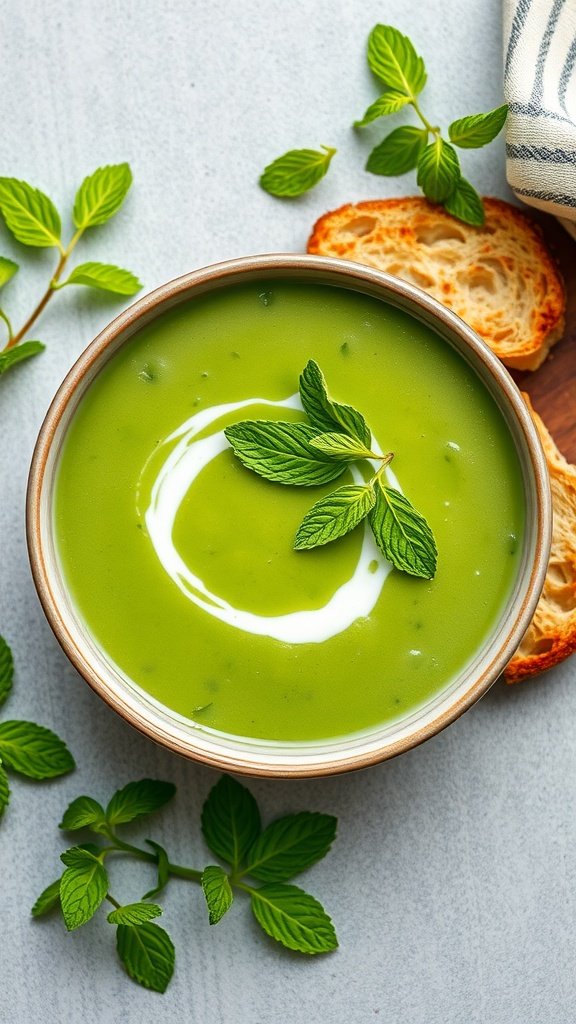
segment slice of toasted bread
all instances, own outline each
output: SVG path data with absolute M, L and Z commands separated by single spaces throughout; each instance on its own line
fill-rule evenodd
M 471 227 L 455 219 L 442 208 L 419 196 L 348 204 L 326 214 L 317 221 L 308 243 L 308 251 L 313 254 L 333 256 L 363 263 L 401 278 L 425 290 L 451 309 L 476 330 L 506 365 L 513 368 L 534 370 L 543 362 L 550 348 L 562 335 L 564 327 L 565 295 L 561 276 L 537 226 L 517 208 L 501 200 L 485 198 L 486 221 L 482 228 Z
M 551 553 L 544 588 L 533 619 L 516 653 L 506 668 L 504 675 L 507 683 L 513 683 L 551 668 L 576 650 L 576 466 L 569 464 L 559 451 L 541 419 L 532 407 L 528 396 L 524 395 L 531 412 L 543 445 L 550 475 L 553 510 L 553 536 Z

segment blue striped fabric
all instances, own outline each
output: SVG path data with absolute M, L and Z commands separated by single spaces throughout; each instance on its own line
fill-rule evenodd
M 576 0 L 504 0 L 504 32 L 505 38 L 504 89 L 509 111 L 506 132 L 507 178 L 515 193 L 526 202 L 559 217 L 576 239 Z

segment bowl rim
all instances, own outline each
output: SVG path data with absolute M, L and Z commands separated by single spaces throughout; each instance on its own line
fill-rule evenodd
M 273 253 L 236 258 L 203 267 L 164 283 L 132 304 L 101 330 L 73 364 L 55 394 L 40 429 L 32 457 L 26 497 L 26 537 L 33 580 L 46 618 L 65 654 L 92 689 L 133 727 L 168 749 L 214 768 L 249 776 L 294 778 L 321 777 L 363 768 L 391 758 L 424 742 L 454 722 L 492 686 L 517 648 L 531 620 L 545 580 L 551 542 L 552 514 L 548 469 L 542 446 L 528 409 L 508 371 L 475 331 L 445 306 L 414 285 L 367 266 L 335 258 L 291 253 Z M 336 283 L 343 287 L 372 294 L 379 292 L 382 301 L 393 301 L 416 317 L 444 329 L 439 333 L 458 337 L 481 363 L 510 410 L 523 439 L 535 490 L 535 554 L 529 572 L 519 573 L 517 583 L 524 581 L 522 602 L 503 642 L 475 680 L 436 714 L 430 720 L 393 741 L 364 752 L 333 753 L 330 759 L 312 763 L 265 760 L 270 751 L 260 760 L 201 748 L 202 730 L 194 730 L 194 744 L 151 718 L 142 699 L 140 714 L 133 701 L 111 688 L 79 649 L 68 626 L 66 609 L 61 607 L 53 590 L 42 530 L 41 515 L 43 490 L 53 482 L 54 471 L 47 473 L 48 460 L 61 421 L 80 386 L 95 365 L 106 360 L 141 327 L 190 297 L 246 280 L 287 276 L 303 280 L 310 272 L 309 283 Z M 512 438 L 520 457 L 518 441 Z

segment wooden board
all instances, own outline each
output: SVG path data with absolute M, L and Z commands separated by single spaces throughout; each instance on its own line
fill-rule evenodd
M 535 218 L 540 223 L 547 241 L 559 262 L 567 289 L 566 331 L 563 338 L 552 349 L 547 359 L 539 369 L 533 373 L 512 371 L 512 375 L 521 389 L 529 394 L 535 408 L 550 431 L 558 447 L 570 462 L 576 463 L 576 241 L 552 218 L 535 214 Z

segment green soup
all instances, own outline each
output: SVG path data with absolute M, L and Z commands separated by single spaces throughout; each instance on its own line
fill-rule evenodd
M 432 330 L 383 302 L 343 288 L 272 281 L 266 284 L 233 287 L 186 302 L 139 331 L 107 364 L 85 393 L 68 429 L 58 465 L 54 513 L 59 561 L 78 612 L 96 641 L 121 672 L 163 704 L 205 728 L 245 736 L 288 741 L 326 738 L 364 730 L 406 715 L 446 688 L 482 645 L 500 615 L 516 580 L 524 530 L 523 482 L 515 448 L 496 405 L 473 370 Z M 242 466 L 227 447 L 210 456 L 190 484 L 169 467 L 179 452 L 189 460 L 231 422 L 248 418 L 304 419 L 303 412 L 274 405 L 295 394 L 300 371 L 311 357 L 321 365 L 332 396 L 361 410 L 383 450 L 397 453 L 392 467 L 403 490 L 431 524 L 438 545 L 438 572 L 433 582 L 390 571 L 367 615 L 361 599 L 387 569 L 376 549 L 368 559 L 363 526 L 332 545 L 306 552 L 293 551 L 294 532 L 313 502 L 351 477 L 323 487 L 287 487 L 263 480 Z M 162 481 L 173 510 L 165 520 L 159 489 Z M 340 611 L 330 604 L 351 579 L 357 589 L 341 593 Z M 332 635 L 308 636 L 320 622 Z

